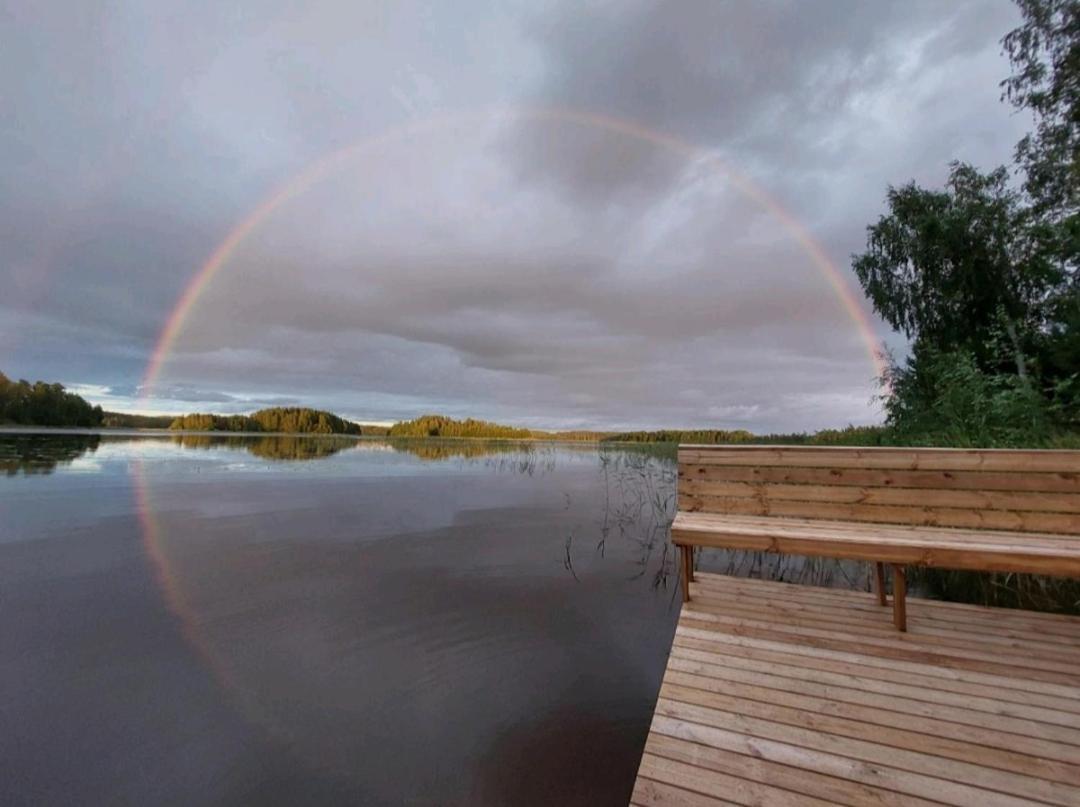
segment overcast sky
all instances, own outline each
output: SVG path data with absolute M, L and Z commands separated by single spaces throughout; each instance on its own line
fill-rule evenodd
M 999 101 L 998 83 L 1009 71 L 998 41 L 1019 19 L 1006 0 L 779 0 L 775 2 L 445 3 L 426 8 L 400 2 L 39 2 L 4 3 L 0 19 L 0 369 L 10 376 L 61 381 L 109 408 L 148 411 L 246 411 L 266 405 L 304 403 L 362 420 L 395 420 L 433 411 L 536 426 L 617 428 L 679 426 L 796 430 L 878 421 L 873 366 L 864 335 L 800 237 L 800 228 L 816 241 L 861 301 L 849 256 L 865 246 L 865 227 L 880 215 L 888 183 L 940 184 L 952 158 L 989 168 L 1006 161 L 1028 122 Z M 184 289 L 230 231 L 282 187 L 329 154 L 365 141 L 309 176 L 253 227 L 193 305 L 152 389 L 140 389 L 155 342 Z M 695 147 L 685 148 L 585 119 L 614 118 Z M 904 345 L 871 314 L 876 339 Z

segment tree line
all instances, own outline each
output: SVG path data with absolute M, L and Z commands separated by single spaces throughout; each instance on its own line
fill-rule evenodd
M 97 427 L 102 424 L 103 412 L 100 406 L 93 406 L 80 396 L 67 392 L 62 384 L 39 381 L 32 383 L 24 380 L 12 381 L 0 371 L 0 423 L 23 425 L 71 427 Z
M 887 213 L 867 229 L 866 251 L 852 257 L 852 267 L 877 314 L 912 341 L 910 353 L 902 363 L 892 359 L 882 385 L 889 439 L 896 443 L 971 446 L 1080 445 L 1080 136 L 1080 0 L 1018 0 L 1023 23 L 1000 40 L 1013 70 L 1000 84 L 1003 101 L 1032 116 L 1033 130 L 1017 143 L 1012 164 L 984 172 L 960 160 L 953 162 L 943 188 L 923 188 L 912 182 L 886 189 Z
M 171 438 L 178 444 L 187 448 L 210 449 L 223 446 L 235 449 L 242 449 L 260 458 L 287 461 L 320 459 L 332 456 L 347 448 L 355 447 L 356 441 L 347 436 L 278 434 L 253 437 L 233 434 L 225 435 L 179 434 Z
M 399 422 L 390 427 L 388 434 L 391 437 L 407 437 L 411 438 L 426 437 L 460 438 L 515 439 L 531 439 L 534 435 L 532 430 L 473 419 L 457 420 L 441 415 L 425 415 L 409 421 Z
M 105 428 L 150 429 L 168 429 L 175 418 L 171 415 L 146 415 L 106 411 L 101 425 Z
M 1080 447 L 1080 60 L 1080 0 L 1017 0 L 1022 23 L 1000 40 L 1012 71 L 1000 84 L 1003 101 L 1030 115 L 1034 128 L 1016 144 L 1012 164 L 984 172 L 960 159 L 953 162 L 943 188 L 924 188 L 912 182 L 886 189 L 887 213 L 867 228 L 866 251 L 852 256 L 852 267 L 876 312 L 911 341 L 911 351 L 902 363 L 890 358 L 883 382 L 886 440 L 893 444 L 1006 447 Z M 1080 584 L 1058 578 L 914 569 L 914 581 L 941 597 L 985 604 L 1072 610 L 1080 609 Z
M 249 415 L 224 415 L 197 413 L 176 417 L 168 427 L 172 430 L 200 431 L 263 432 L 318 434 L 361 435 L 365 430 L 358 424 L 344 419 L 327 411 L 300 407 L 277 407 L 259 410 Z
M 603 442 L 640 443 L 714 444 L 817 445 L 855 445 L 868 446 L 889 444 L 889 430 L 882 426 L 849 426 L 842 429 L 826 429 L 811 433 L 778 433 L 758 434 L 745 430 L 672 430 L 640 431 L 609 434 L 603 438 Z

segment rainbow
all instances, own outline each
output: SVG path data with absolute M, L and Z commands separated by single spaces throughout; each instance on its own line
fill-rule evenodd
M 682 155 L 711 170 L 725 175 L 741 192 L 775 216 L 826 279 L 859 332 L 879 377 L 885 367 L 878 351 L 877 335 L 861 300 L 809 231 L 786 209 L 752 181 L 738 173 L 711 152 L 673 136 L 622 119 L 570 109 L 545 107 L 490 110 L 433 118 L 399 127 L 340 148 L 312 163 L 277 188 L 245 216 L 225 237 L 187 284 L 161 330 L 141 383 L 140 400 L 145 402 L 160 379 L 164 367 L 196 305 L 244 242 L 280 208 L 301 195 L 350 159 L 397 139 L 465 121 L 501 117 L 525 120 L 547 120 L 585 126 L 647 142 Z M 198 627 L 198 619 L 174 570 L 155 513 L 150 486 L 141 462 L 135 462 L 132 472 L 145 552 L 166 606 L 178 621 L 183 637 L 222 688 L 237 696 L 237 706 L 248 719 L 282 735 L 285 728 L 276 725 L 248 698 L 244 697 L 231 668 L 204 639 Z
M 197 616 L 170 559 L 162 530 L 157 520 L 150 487 L 141 458 L 135 458 L 130 471 L 142 534 L 143 550 L 148 560 L 155 583 L 162 594 L 165 607 L 176 620 L 182 638 L 221 691 L 229 696 L 231 704 L 249 724 L 259 726 L 273 736 L 288 742 L 288 730 L 274 719 L 241 684 L 234 669 L 201 632 Z
M 496 117 L 556 121 L 586 126 L 636 139 L 679 153 L 725 175 L 739 190 L 777 218 L 826 279 L 860 334 L 877 376 L 881 376 L 885 368 L 879 352 L 877 335 L 862 301 L 816 239 L 790 212 L 752 181 L 735 171 L 713 153 L 672 135 L 647 128 L 634 122 L 595 113 L 556 107 L 529 107 L 464 113 L 432 118 L 395 128 L 336 150 L 315 161 L 276 189 L 241 220 L 228 234 L 194 275 L 180 296 L 162 328 L 142 380 L 139 397 L 144 402 L 153 390 L 189 316 L 216 276 L 240 247 L 275 211 L 302 194 L 344 163 L 363 152 L 400 138 L 464 121 Z

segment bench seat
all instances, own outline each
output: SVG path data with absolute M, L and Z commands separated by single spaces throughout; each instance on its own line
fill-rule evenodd
M 1041 533 L 962 529 L 786 517 L 738 515 L 679 511 L 671 528 L 671 541 L 679 546 L 756 550 L 899 564 L 983 571 L 1019 572 L 1080 577 L 1080 536 Z
M 698 547 L 752 550 L 873 562 L 879 604 L 887 605 L 886 566 L 892 567 L 894 624 L 901 631 L 906 629 L 906 569 L 911 566 L 990 572 L 1027 573 L 1080 578 L 1080 450 L 1039 450 L 786 446 L 681 446 L 678 453 L 678 512 L 671 529 L 672 542 L 681 549 L 683 599 L 688 602 L 694 573 L 693 550 Z

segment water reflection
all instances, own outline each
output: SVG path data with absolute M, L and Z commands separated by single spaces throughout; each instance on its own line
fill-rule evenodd
M 356 438 L 344 436 L 274 435 L 257 436 L 243 435 L 180 434 L 172 437 L 173 442 L 181 447 L 206 450 L 224 448 L 244 450 L 255 456 L 266 459 L 287 461 L 323 459 L 334 455 L 343 450 L 356 448 Z
M 242 450 L 260 458 L 287 461 L 325 459 L 346 450 L 395 452 L 432 462 L 491 459 L 490 467 L 497 471 L 512 470 L 519 473 L 530 474 L 552 469 L 556 450 L 552 444 L 517 441 L 493 441 L 426 438 L 364 438 L 336 435 L 277 435 L 185 433 L 171 436 L 172 441 L 179 446 L 196 449 L 227 449 Z M 585 454 L 597 451 L 593 444 L 559 446 L 563 450 L 577 450 Z
M 678 613 L 678 572 L 667 534 L 677 506 L 675 450 L 662 446 L 356 439 L 314 435 L 0 435 L 0 458 L 6 473 L 31 476 L 1 485 L 0 544 L 0 687 L 9 694 L 0 757 L 22 772 L 19 782 L 0 780 L 0 804 L 33 795 L 37 803 L 208 803 L 626 804 L 630 793 Z M 743 554 L 706 556 L 702 564 L 786 579 L 801 573 L 793 562 Z
M 603 557 L 610 534 L 615 530 L 621 539 L 637 546 L 639 577 L 649 574 L 650 563 L 659 555 L 651 580 L 653 587 L 667 586 L 674 564 L 668 535 L 677 509 L 676 483 L 677 477 L 676 451 L 673 446 L 601 447 L 598 457 L 604 487 L 603 516 L 596 549 Z
M 101 446 L 128 443 L 164 442 L 187 449 L 243 451 L 264 460 L 303 461 L 325 459 L 346 451 L 379 452 L 406 454 L 424 461 L 443 462 L 454 460 L 486 460 L 485 466 L 497 472 L 511 472 L 529 475 L 553 471 L 557 452 L 594 457 L 598 452 L 608 457 L 621 453 L 673 458 L 673 451 L 666 447 L 632 445 L 609 447 L 592 443 L 560 443 L 496 440 L 491 441 L 429 438 L 363 438 L 343 435 L 190 433 L 164 434 L 129 432 L 99 433 L 51 431 L 0 431 L 0 468 L 9 475 L 19 472 L 48 473 L 59 464 L 66 464 Z
M 51 474 L 58 465 L 67 465 L 89 453 L 93 453 L 102 441 L 98 434 L 73 434 L 50 436 L 35 434 L 0 435 L 0 469 L 6 476 Z
M 145 533 L 158 580 L 185 634 L 241 715 L 289 748 L 310 768 L 361 787 L 360 803 L 626 803 L 677 607 L 655 587 L 666 585 L 673 568 L 662 548 L 673 512 L 675 471 L 671 453 L 564 444 L 440 441 L 337 441 L 325 452 L 280 450 L 288 458 L 339 458 L 340 475 L 281 473 L 253 484 L 227 480 L 227 503 L 218 504 L 151 471 L 136 477 L 148 521 Z M 173 442 L 185 448 L 252 451 L 259 439 L 216 437 Z M 405 466 L 417 475 L 354 476 L 353 468 Z M 538 749 L 513 775 L 505 767 L 521 745 Z M 529 770 L 549 784 L 544 792 L 523 790 Z M 565 738 L 588 728 L 576 745 Z M 602 741 L 605 747 L 587 754 L 589 743 Z M 431 757 L 443 760 L 439 769 L 424 765 Z
M 385 442 L 396 451 L 410 454 L 422 460 L 437 461 L 456 459 L 476 459 L 492 457 L 509 457 L 512 462 L 520 462 L 525 459 L 544 453 L 552 454 L 551 445 L 509 441 L 486 441 L 442 439 L 390 439 Z
M 566 572 L 576 579 L 575 561 L 592 546 L 598 556 L 603 558 L 610 534 L 635 547 L 637 576 L 648 576 L 653 586 L 667 588 L 679 570 L 667 535 L 677 508 L 676 487 L 677 476 L 676 453 L 673 445 L 566 443 L 437 439 L 372 439 L 332 435 L 182 434 L 169 435 L 73 433 L 0 433 L 0 470 L 5 476 L 52 474 L 58 466 L 67 466 L 105 446 L 163 440 L 185 449 L 241 451 L 261 459 L 286 462 L 323 460 L 350 451 L 402 454 L 427 462 L 476 464 L 492 473 L 531 476 L 555 473 L 558 456 L 580 456 L 596 462 L 602 482 L 599 530 L 593 537 L 571 532 L 565 536 L 561 561 Z M 743 577 L 754 577 L 814 585 L 867 588 L 866 571 L 861 564 L 824 558 L 807 558 L 743 550 L 706 550 L 698 550 L 697 565 L 703 569 Z M 580 492 L 570 489 L 564 491 L 567 509 Z
M 868 565 L 862 562 L 823 557 L 808 557 L 749 550 L 727 550 L 707 549 L 699 550 L 696 566 L 704 570 L 739 577 L 756 578 L 815 586 L 830 587 L 869 591 L 871 587 Z

